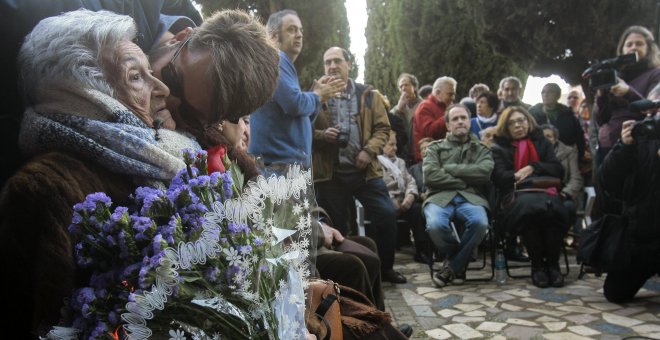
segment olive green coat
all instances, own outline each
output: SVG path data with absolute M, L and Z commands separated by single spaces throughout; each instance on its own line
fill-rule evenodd
M 423 162 L 423 171 L 424 183 L 428 190 L 428 195 L 423 204 L 433 203 L 445 208 L 457 194 L 461 194 L 467 201 L 475 205 L 479 205 L 489 209 L 489 205 L 482 188 L 489 186 L 490 177 L 494 164 L 490 150 L 477 139 L 474 135 L 470 134 L 470 138 L 467 142 L 462 144 L 455 136 L 448 134 L 446 139 L 432 142 L 428 147 Z

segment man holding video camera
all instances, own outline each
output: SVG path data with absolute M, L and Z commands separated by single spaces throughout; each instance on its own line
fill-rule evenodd
M 590 74 L 593 89 L 599 88 L 596 98 L 595 118 L 599 127 L 598 134 L 598 149 L 596 155 L 596 165 L 601 164 L 606 155 L 612 148 L 619 137 L 623 122 L 629 120 L 641 120 L 644 116 L 640 113 L 629 111 L 629 103 L 645 98 L 653 87 L 660 82 L 660 59 L 657 45 L 654 40 L 652 33 L 646 28 L 639 26 L 631 26 L 626 29 L 620 38 L 617 49 L 618 60 L 627 60 L 624 56 L 637 53 L 637 61 L 630 63 L 621 66 L 613 85 L 608 86 L 607 81 L 599 81 L 599 86 L 594 86 L 595 77 L 608 74 L 604 72 L 595 72 Z M 618 62 L 609 67 L 619 67 Z
M 619 303 L 631 300 L 648 279 L 660 272 L 660 123 L 654 109 L 653 114 L 642 121 L 626 120 L 622 125 L 621 138 L 613 147 L 603 162 L 598 178 L 603 197 L 603 208 L 606 213 L 623 214 L 623 220 L 627 244 L 616 254 L 619 260 L 628 262 L 616 269 L 610 269 L 604 284 L 604 294 L 609 302 Z

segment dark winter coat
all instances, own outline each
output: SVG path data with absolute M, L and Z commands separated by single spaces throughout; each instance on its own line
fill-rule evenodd
M 614 146 L 601 165 L 598 177 L 599 190 L 598 196 L 602 198 L 604 212 L 616 214 L 621 213 L 621 202 L 626 201 L 628 208 L 628 226 L 631 239 L 631 262 L 640 266 L 660 266 L 660 157 L 656 154 L 660 148 L 660 140 L 644 140 L 631 145 L 625 145 L 619 142 Z M 624 193 L 624 189 L 626 181 L 630 181 L 630 191 Z

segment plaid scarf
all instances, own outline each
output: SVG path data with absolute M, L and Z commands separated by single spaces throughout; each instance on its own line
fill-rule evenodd
M 114 172 L 133 176 L 137 182 L 152 181 L 160 181 L 169 182 L 184 165 L 181 155 L 181 148 L 200 149 L 199 145 L 193 140 L 179 133 L 163 129 L 157 131 L 149 127 L 127 108 L 115 99 L 100 92 L 69 85 L 51 86 L 40 94 L 39 104 L 26 110 L 21 126 L 19 138 L 19 145 L 25 156 L 33 156 L 50 151 L 61 151 L 70 152 L 95 161 Z

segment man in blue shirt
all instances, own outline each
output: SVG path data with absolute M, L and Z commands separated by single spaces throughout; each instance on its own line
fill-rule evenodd
M 321 103 L 332 97 L 345 87 L 345 82 L 339 78 L 324 76 L 315 83 L 311 92 L 303 92 L 300 87 L 296 70 L 293 63 L 301 52 L 303 41 L 303 30 L 301 22 L 296 12 L 292 10 L 282 10 L 271 15 L 268 20 L 267 27 L 273 40 L 280 51 L 279 77 L 277 86 L 272 100 L 253 113 L 250 118 L 251 138 L 249 149 L 249 153 L 262 157 L 266 165 L 277 163 L 297 163 L 309 168 L 311 164 L 312 124 L 320 108 Z

